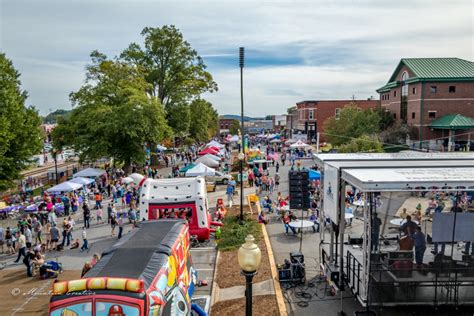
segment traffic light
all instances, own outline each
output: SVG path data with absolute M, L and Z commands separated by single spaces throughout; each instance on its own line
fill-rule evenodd
M 302 171 L 289 171 L 289 186 L 290 209 L 306 209 L 310 207 L 309 172 L 304 170 Z

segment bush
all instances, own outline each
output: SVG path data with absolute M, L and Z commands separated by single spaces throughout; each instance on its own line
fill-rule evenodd
M 244 221 L 243 225 L 239 224 L 239 216 L 227 216 L 224 220 L 221 232 L 221 237 L 217 244 L 218 249 L 222 251 L 229 251 L 237 249 L 243 244 L 245 243 L 246 236 L 250 234 L 254 236 L 257 243 L 261 237 L 261 227 L 256 221 L 249 218 L 244 217 Z

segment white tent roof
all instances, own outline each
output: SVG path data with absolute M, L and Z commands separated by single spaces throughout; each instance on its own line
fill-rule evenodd
M 231 137 L 227 140 L 230 142 L 235 142 L 239 141 L 239 136 L 237 135 L 235 135 Z
M 87 168 L 80 171 L 73 175 L 74 178 L 79 177 L 96 177 L 101 175 L 105 173 L 105 170 L 96 168 Z
M 190 169 L 186 172 L 186 177 L 190 177 L 207 176 L 211 176 L 215 175 L 215 169 L 207 167 L 207 166 L 202 163 L 198 163 L 196 166 Z
M 167 147 L 157 144 L 159 145 L 156 146 L 159 151 L 162 151 L 167 150 Z
M 272 140 L 271 139 L 270 143 L 280 143 L 281 141 L 282 140 L 276 138 Z
M 46 190 L 49 192 L 68 192 L 77 190 L 81 188 L 82 188 L 83 185 L 76 183 L 67 181 L 59 184 L 48 189 Z
M 470 167 L 434 168 L 405 168 L 395 169 L 391 168 L 359 169 L 346 169 L 342 171 L 342 178 L 351 184 L 366 192 L 393 191 L 409 191 L 424 190 L 435 187 L 442 189 L 444 187 L 451 187 L 455 189 L 457 186 L 474 187 L 474 168 Z M 425 189 L 416 189 L 423 187 Z
M 92 179 L 83 177 L 76 177 L 69 181 L 70 182 L 77 183 L 83 185 L 87 185 L 92 183 L 96 180 Z
M 214 140 L 210 141 L 206 146 L 207 147 L 211 147 L 224 148 L 225 146 Z
M 297 141 L 297 142 L 291 145 L 290 144 L 290 148 L 302 148 L 309 147 L 311 146 L 305 143 L 300 140 Z
M 209 154 L 207 154 L 201 157 L 206 157 L 216 161 L 219 162 L 221 161 L 221 158 L 215 155 Z
M 219 162 L 211 158 L 204 156 L 202 156 L 196 160 L 196 163 L 202 163 L 207 166 L 212 168 L 217 167 L 219 166 Z

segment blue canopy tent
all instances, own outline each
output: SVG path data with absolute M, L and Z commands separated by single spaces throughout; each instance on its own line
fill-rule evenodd
M 315 170 L 310 169 L 309 172 L 309 179 L 312 180 L 319 180 L 321 176 L 319 172 Z

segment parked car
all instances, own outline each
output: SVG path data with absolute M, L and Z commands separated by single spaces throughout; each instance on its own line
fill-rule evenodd
M 232 178 L 233 177 L 229 174 L 224 174 L 218 171 L 216 171 L 214 176 L 206 176 L 206 180 L 211 182 L 215 182 L 217 184 L 222 184 L 227 185 L 227 184 Z

